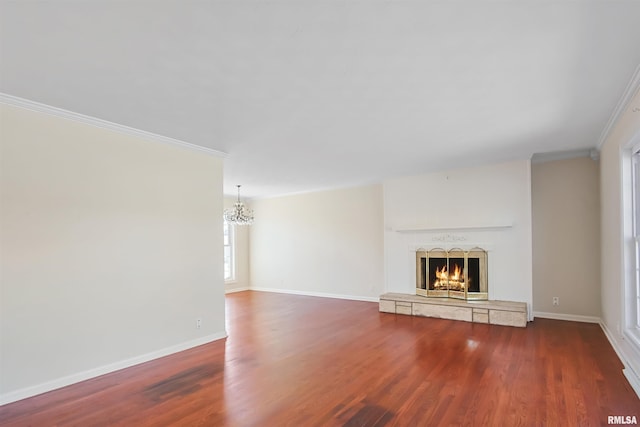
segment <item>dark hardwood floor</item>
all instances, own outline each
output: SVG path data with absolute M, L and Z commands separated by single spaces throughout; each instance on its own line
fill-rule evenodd
M 227 295 L 228 338 L 35 397 L 0 407 L 0 426 L 111 426 L 172 425 L 195 426 L 451 426 L 605 426 L 610 415 L 634 415 L 640 421 L 640 402 L 621 372 L 623 367 L 598 325 L 539 319 L 524 329 L 379 313 L 377 303 L 255 292 L 244 292 Z

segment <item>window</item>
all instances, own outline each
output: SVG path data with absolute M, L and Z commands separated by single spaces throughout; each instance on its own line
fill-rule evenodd
M 623 169 L 624 182 L 623 186 L 624 226 L 624 272 L 624 311 L 623 318 L 624 326 L 623 335 L 640 351 L 640 145 L 637 141 L 624 157 Z
M 640 330 L 640 146 L 636 146 L 632 153 L 632 214 L 634 249 L 635 249 L 634 258 L 634 275 L 635 299 L 634 303 L 635 313 L 635 328 Z
M 225 221 L 224 224 L 224 279 L 226 282 L 235 280 L 235 252 L 234 227 Z

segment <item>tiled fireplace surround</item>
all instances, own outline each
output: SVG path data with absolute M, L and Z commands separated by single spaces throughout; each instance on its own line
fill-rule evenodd
M 416 251 L 430 250 L 436 248 L 450 249 L 457 248 L 467 250 L 473 247 L 482 247 L 488 251 L 490 266 L 493 251 L 501 242 L 501 234 L 510 232 L 514 226 L 508 225 L 481 227 L 461 227 L 457 229 L 440 230 L 436 229 L 408 229 L 392 230 L 393 233 L 411 242 L 408 249 L 409 258 L 413 259 L 413 266 L 409 260 L 406 265 L 412 269 L 406 280 L 414 279 L 411 288 L 405 286 L 408 292 L 389 292 L 380 296 L 379 311 L 405 315 L 433 317 L 479 323 L 521 327 L 526 327 L 529 316 L 526 302 L 514 301 L 486 300 L 482 301 L 467 301 L 459 299 L 436 297 L 428 297 L 416 294 L 415 288 L 416 268 L 415 263 Z M 489 280 L 489 298 L 493 298 L 491 288 L 492 278 L 490 273 Z M 496 266 L 492 266 L 489 271 L 495 271 Z

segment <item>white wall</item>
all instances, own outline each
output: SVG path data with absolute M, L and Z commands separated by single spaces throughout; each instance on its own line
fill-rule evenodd
M 532 294 L 531 185 L 529 160 L 473 168 L 452 170 L 424 175 L 388 180 L 384 182 L 385 252 L 386 282 L 386 292 L 415 293 L 415 248 L 452 247 L 468 248 L 479 246 L 489 250 L 489 299 L 527 302 L 531 313 Z
M 602 271 L 601 282 L 602 320 L 607 333 L 626 366 L 635 372 L 636 392 L 640 393 L 640 349 L 623 338 L 622 332 L 624 308 L 624 280 L 631 280 L 633 267 L 633 259 L 625 258 L 624 248 L 630 249 L 630 207 L 626 210 L 623 205 L 623 192 L 630 196 L 630 174 L 623 160 L 629 152 L 631 142 L 640 143 L 640 113 L 631 111 L 633 107 L 640 105 L 640 93 L 637 92 L 627 108 L 615 125 L 602 147 L 600 160 L 601 210 L 601 236 L 602 248 L 601 261 Z M 625 235 L 625 224 L 623 220 L 626 220 L 627 235 Z
M 225 282 L 225 288 L 226 292 L 231 292 L 248 289 L 250 285 L 249 240 L 250 226 L 241 226 L 233 225 L 235 236 L 235 264 L 236 274 L 234 280 Z M 224 209 L 231 209 L 238 198 L 228 197 L 224 197 Z M 247 202 L 243 201 L 248 209 L 252 207 Z
M 587 157 L 532 163 L 533 261 L 533 284 L 534 310 L 542 317 L 563 317 L 580 321 L 584 315 L 595 322 L 600 318 L 600 222 L 599 163 Z M 555 307 L 552 303 L 553 297 L 559 297 L 560 304 Z
M 224 336 L 224 294 L 222 264 L 222 160 L 204 153 L 149 141 L 57 117 L 0 104 L 1 153 L 0 282 L 0 402 L 11 401 Z M 202 318 L 202 329 L 196 329 L 196 318 Z
M 255 211 L 256 219 L 250 230 L 251 287 L 255 289 L 278 290 L 300 293 L 376 300 L 383 290 L 383 249 L 382 188 L 378 185 L 320 192 L 252 201 L 252 206 Z

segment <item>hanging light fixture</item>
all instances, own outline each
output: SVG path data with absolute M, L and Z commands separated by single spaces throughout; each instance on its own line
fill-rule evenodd
M 254 214 L 253 210 L 246 209 L 244 205 L 240 200 L 240 189 L 241 185 L 237 185 L 238 191 L 238 198 L 236 203 L 234 203 L 234 209 L 224 209 L 224 219 L 227 223 L 239 225 L 251 225 L 254 220 Z

